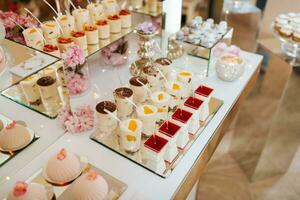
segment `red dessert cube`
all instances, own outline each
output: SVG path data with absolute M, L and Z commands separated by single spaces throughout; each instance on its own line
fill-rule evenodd
M 213 89 L 205 86 L 204 85 L 200 85 L 195 91 L 195 93 L 202 96 L 207 97 L 213 92 Z
M 173 115 L 172 114 L 172 118 L 183 123 L 187 123 L 192 116 L 192 113 L 189 112 L 185 110 L 181 109 L 177 109 Z
M 157 135 L 153 135 L 145 141 L 144 146 L 158 153 L 162 150 L 165 145 L 167 144 L 168 140 L 165 139 Z
M 203 101 L 197 98 L 192 97 L 191 95 L 184 103 L 184 105 L 193 109 L 198 110 L 203 103 Z
M 181 127 L 177 125 L 176 124 L 169 121 L 166 121 L 160 126 L 159 131 L 159 132 L 164 134 L 168 136 L 169 137 L 174 137 Z

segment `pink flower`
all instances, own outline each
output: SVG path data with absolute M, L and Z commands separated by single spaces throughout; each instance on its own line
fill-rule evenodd
M 214 52 L 214 56 L 218 57 L 222 55 L 228 47 L 226 43 L 222 42 L 220 43 L 218 43 L 215 47 Z
M 81 65 L 84 64 L 85 60 L 84 51 L 78 45 L 74 45 L 70 47 L 69 47 L 67 51 L 66 52 L 62 54 L 62 58 L 64 62 L 64 65 L 67 67 L 75 68 L 77 65 Z
M 58 115 L 59 122 L 66 130 L 72 133 L 79 133 L 84 132 L 90 130 L 94 127 L 94 113 L 90 106 L 83 106 L 79 108 L 73 113 L 72 113 L 69 107 L 62 108 Z
M 67 78 L 67 87 L 71 95 L 78 94 L 79 94 L 85 91 L 88 87 L 88 78 L 86 76 L 82 76 L 78 74 L 75 74 L 73 77 L 69 78 Z
M 238 56 L 240 56 L 241 49 L 238 47 L 234 45 L 231 45 L 228 49 L 228 53 Z

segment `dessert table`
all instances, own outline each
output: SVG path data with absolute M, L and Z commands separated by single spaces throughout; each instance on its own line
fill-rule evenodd
M 129 186 L 120 199 L 185 199 L 198 179 L 221 139 L 226 128 L 230 123 L 237 112 L 238 108 L 255 83 L 260 67 L 262 56 L 255 54 L 246 52 L 242 52 L 242 56 L 245 58 L 247 63 L 244 75 L 234 82 L 224 82 L 217 78 L 214 70 L 209 70 L 209 76 L 201 82 L 213 88 L 214 88 L 214 97 L 221 99 L 225 102 L 187 152 L 169 177 L 163 178 L 156 175 L 108 149 L 92 141 L 89 137 L 92 132 L 81 134 L 64 133 L 64 130 L 59 127 L 56 120 L 51 120 L 39 114 L 17 104 L 1 96 L 0 97 L 1 112 L 10 118 L 25 121 L 28 126 L 37 131 L 41 137 L 39 142 L 34 144 L 23 152 L 22 152 L 1 168 L 0 173 L 0 199 L 4 198 L 7 192 L 17 180 L 26 180 L 42 167 L 50 156 L 62 148 L 66 148 L 79 155 L 87 157 L 90 163 L 123 182 Z M 190 59 L 187 63 L 185 58 L 174 62 L 176 66 L 189 64 L 188 69 L 195 72 L 201 68 L 201 59 Z M 44 151 L 34 150 L 36 149 L 46 147 Z

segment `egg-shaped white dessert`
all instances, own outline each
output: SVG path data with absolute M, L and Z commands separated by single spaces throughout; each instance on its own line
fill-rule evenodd
M 61 149 L 58 153 L 52 156 L 48 161 L 46 167 L 46 172 L 45 170 L 48 180 L 49 180 L 54 183 L 60 184 L 65 183 L 72 181 L 80 175 L 81 171 L 80 161 L 78 157 L 71 152 L 70 152 L 65 149 Z
M 7 197 L 7 200 L 48 200 L 47 190 L 46 189 L 43 185 L 35 183 L 29 183 L 21 182 L 17 182 L 13 188 L 10 192 Z
M 17 150 L 30 142 L 30 134 L 27 128 L 14 122 L 11 123 L 7 125 L 7 126 L 0 131 L 0 147 L 5 150 Z
M 108 193 L 109 189 L 109 187 L 106 181 L 103 177 L 92 170 L 91 170 L 87 173 L 82 175 L 73 183 L 72 188 L 73 199 L 76 200 L 101 200 L 105 199 Z

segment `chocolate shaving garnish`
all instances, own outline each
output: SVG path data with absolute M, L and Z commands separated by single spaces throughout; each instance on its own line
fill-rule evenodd
M 120 88 L 117 88 L 114 92 L 114 94 L 120 98 L 128 98 L 132 96 L 133 94 L 133 92 L 130 88 L 124 87 Z
M 149 81 L 145 78 L 140 76 L 135 76 L 137 77 L 132 77 L 129 82 L 131 85 L 138 86 L 142 86 L 147 84 L 148 82 Z
M 55 83 L 56 80 L 50 76 L 47 76 L 43 77 L 39 79 L 38 78 L 37 84 L 40 86 L 49 86 Z
M 109 111 L 112 112 L 114 112 L 116 109 L 116 104 L 110 101 L 105 101 L 98 103 L 96 107 L 97 112 L 104 114 L 108 114 L 106 113 L 108 112 L 104 111 L 104 108 Z

